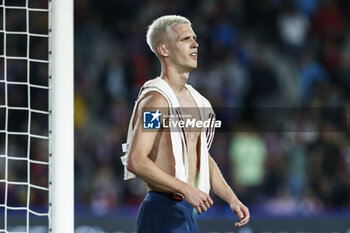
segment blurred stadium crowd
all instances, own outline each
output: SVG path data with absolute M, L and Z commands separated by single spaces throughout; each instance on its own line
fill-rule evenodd
M 225 132 L 217 132 L 211 149 L 211 153 L 227 180 L 242 202 L 250 206 L 260 206 L 268 213 L 282 215 L 304 214 L 312 215 L 335 207 L 350 207 L 350 143 L 348 119 L 350 84 L 350 2 L 345 0 L 182 0 L 172 1 L 152 0 L 107 1 L 75 0 L 75 200 L 77 206 L 90 206 L 96 214 L 106 214 L 123 205 L 140 204 L 146 191 L 145 185 L 140 179 L 124 182 L 123 169 L 120 159 L 122 155 L 121 144 L 126 141 L 127 128 L 133 105 L 140 86 L 146 81 L 159 75 L 160 67 L 158 60 L 146 45 L 145 35 L 147 27 L 155 18 L 167 14 L 180 14 L 190 19 L 199 42 L 199 67 L 190 74 L 189 83 L 207 97 L 215 108 L 228 110 L 219 116 L 229 125 Z M 32 76 L 45 77 L 47 66 L 33 71 Z M 13 190 L 12 199 L 14 203 L 27 195 Z M 41 154 L 46 148 L 33 144 L 33 153 Z M 33 204 L 42 204 L 42 197 L 33 195 Z M 11 176 L 19 177 L 26 172 L 19 168 L 19 173 Z M 217 204 L 224 204 L 220 199 L 212 196 Z M 8 69 L 16 74 L 21 69 Z M 34 173 L 40 179 L 40 173 L 33 169 Z M 45 49 L 38 49 L 40 55 Z M 20 92 L 16 92 L 15 96 L 21 96 Z
M 157 59 L 147 46 L 145 39 L 146 28 L 157 17 L 167 14 L 179 14 L 190 18 L 199 41 L 199 67 L 190 74 L 189 82 L 210 100 L 214 107 L 231 107 L 238 112 L 224 117 L 231 121 L 232 130 L 216 134 L 211 152 L 225 176 L 239 197 L 249 206 L 256 205 L 262 206 L 268 213 L 281 215 L 298 214 L 311 215 L 330 208 L 350 205 L 350 152 L 349 129 L 344 118 L 326 113 L 312 113 L 311 107 L 331 107 L 343 111 L 349 106 L 350 76 L 350 2 L 331 0 L 217 0 L 170 1 L 154 0 L 110 1 L 102 3 L 97 1 L 75 0 L 75 137 L 75 163 L 76 204 L 89 205 L 99 214 L 107 213 L 120 205 L 141 203 L 146 191 L 144 183 L 139 180 L 123 181 L 123 168 L 120 161 L 122 155 L 121 144 L 125 142 L 129 118 L 139 88 L 146 81 L 159 75 L 160 67 Z M 294 111 L 291 115 L 279 114 L 263 110 L 261 115 L 254 107 L 296 108 L 302 106 L 307 108 Z M 272 132 L 260 129 L 263 125 L 282 121 L 282 127 Z M 215 198 L 216 203 L 222 203 L 219 199 Z
M 102 3 L 97 1 L 75 0 L 75 108 L 76 204 L 90 205 L 98 214 L 107 213 L 119 205 L 140 203 L 146 191 L 145 186 L 141 180 L 123 181 L 123 168 L 120 161 L 122 155 L 121 144 L 125 142 L 129 118 L 139 88 L 146 81 L 159 75 L 160 67 L 157 59 L 147 46 L 145 39 L 146 27 L 157 17 L 167 14 L 179 14 L 190 18 L 199 41 L 199 67 L 190 74 L 189 82 L 210 100 L 214 107 L 232 107 L 234 114 L 224 116 L 231 124 L 232 130 L 216 134 L 211 152 L 225 176 L 239 197 L 248 205 L 259 205 L 271 214 L 313 214 L 332 207 L 350 206 L 350 149 L 349 132 L 344 118 L 323 112 L 314 114 L 308 107 L 330 107 L 342 110 L 349 106 L 350 76 L 350 5 L 349 1 L 323 0 L 217 0 L 170 1 L 154 0 L 110 1 Z M 278 114 L 264 110 L 262 114 L 254 110 L 257 105 L 261 110 L 265 107 L 290 108 L 305 106 L 306 110 L 296 110 L 292 115 Z M 259 130 L 262 125 L 282 121 L 282 127 L 272 132 Z M 216 203 L 223 203 L 216 198 Z

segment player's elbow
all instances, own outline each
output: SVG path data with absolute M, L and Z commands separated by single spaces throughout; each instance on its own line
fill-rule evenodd
M 127 165 L 127 170 L 137 175 L 139 174 L 140 169 L 140 165 L 139 161 L 138 161 L 132 157 L 131 156 L 128 160 Z
M 135 173 L 135 165 L 132 159 L 129 158 L 127 164 L 127 170 L 133 173 Z

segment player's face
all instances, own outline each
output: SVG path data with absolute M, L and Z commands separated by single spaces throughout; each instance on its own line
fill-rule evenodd
M 198 49 L 199 45 L 196 41 L 196 36 L 192 29 L 190 25 L 186 24 L 182 24 L 172 28 L 173 31 L 170 39 L 168 45 L 169 60 L 175 65 L 183 69 L 188 72 L 197 67 Z

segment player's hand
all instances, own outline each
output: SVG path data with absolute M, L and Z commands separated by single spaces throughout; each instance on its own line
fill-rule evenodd
M 240 221 L 235 223 L 236 228 L 237 227 L 240 227 L 248 223 L 250 218 L 249 209 L 243 204 L 238 200 L 230 204 L 230 207 L 233 212 L 239 217 Z
M 209 208 L 213 205 L 213 201 L 208 194 L 190 186 L 189 187 L 186 193 L 184 193 L 184 195 L 186 199 L 187 202 L 197 210 L 198 214 L 201 214 L 202 212 L 206 212 L 208 208 Z

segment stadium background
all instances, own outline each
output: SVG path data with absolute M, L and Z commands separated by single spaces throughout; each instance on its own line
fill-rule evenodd
M 297 231 L 320 232 L 336 231 L 343 232 L 350 230 L 350 147 L 348 122 L 334 113 L 330 114 L 328 110 L 313 112 L 313 107 L 346 111 L 349 106 L 350 76 L 350 2 L 343 0 L 203 0 L 184 1 L 141 0 L 115 1 L 75 0 L 75 189 L 76 223 L 81 232 L 101 232 L 132 231 L 137 208 L 145 194 L 145 184 L 138 179 L 124 182 L 123 175 L 121 144 L 125 142 L 129 118 L 139 88 L 147 80 L 159 75 L 160 67 L 157 59 L 147 46 L 145 39 L 146 27 L 157 17 L 167 14 L 180 14 L 190 19 L 199 41 L 199 67 L 190 74 L 189 82 L 210 100 L 214 107 L 232 110 L 221 116 L 229 123 L 230 129 L 216 134 L 211 151 L 223 174 L 240 199 L 251 209 L 252 221 L 244 231 L 293 232 Z M 216 205 L 199 218 L 202 232 L 230 232 L 239 230 L 233 228 L 234 217 L 220 199 L 211 195 Z M 23 195 L 19 190 L 10 190 L 12 203 L 21 202 Z M 31 200 L 38 206 L 44 204 L 39 194 Z M 82 225 L 101 226 L 88 231 Z M 19 168 L 11 176 L 22 176 Z M 20 70 L 14 68 L 10 71 L 15 76 Z M 39 153 L 43 148 L 32 145 Z M 46 75 L 38 70 L 36 76 Z M 33 175 L 40 177 L 40 169 Z M 275 107 L 280 114 L 270 110 Z
M 310 106 L 344 108 L 349 105 L 350 77 L 350 47 L 349 27 L 350 5 L 348 1 L 322 0 L 228 0 L 164 1 L 160 0 L 134 1 L 97 1 L 75 0 L 75 72 L 76 148 L 75 152 L 76 160 L 75 181 L 76 205 L 87 207 L 97 215 L 108 215 L 120 207 L 139 205 L 145 193 L 145 187 L 141 180 L 123 182 L 123 168 L 120 162 L 121 150 L 120 146 L 125 140 L 128 122 L 138 90 L 145 81 L 159 75 L 160 67 L 157 59 L 147 46 L 145 39 L 146 27 L 157 17 L 167 14 L 179 14 L 190 18 L 199 41 L 199 67 L 190 74 L 189 82 L 209 99 L 214 107 L 235 107 L 235 112 L 227 117 L 238 132 L 257 131 L 249 134 L 230 132 L 216 134 L 211 152 L 229 183 L 244 203 L 251 207 L 252 219 L 267 215 L 271 218 L 285 216 L 300 218 L 334 213 L 349 218 L 350 198 L 350 146 L 349 135 L 343 125 L 329 117 L 317 116 L 301 111 L 288 117 L 267 111 L 260 115 L 244 110 L 250 106 L 272 106 L 281 107 Z M 260 124 L 284 121 L 290 130 L 279 129 L 272 132 L 259 132 Z M 215 209 L 210 216 L 228 216 L 223 210 Z M 217 207 L 225 203 L 213 196 Z

